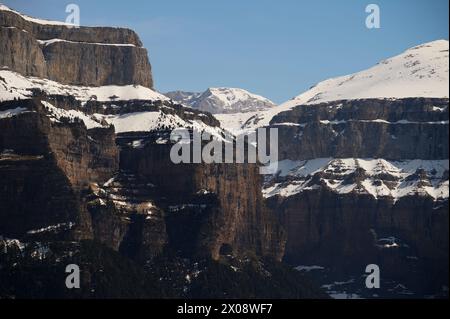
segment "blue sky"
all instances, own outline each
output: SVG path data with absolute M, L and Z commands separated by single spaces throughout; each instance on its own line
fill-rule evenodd
M 101 25 L 129 27 L 137 31 L 149 53 L 156 89 L 162 92 L 177 89 L 195 91 L 202 91 L 209 87 L 227 86 L 240 87 L 269 98 L 279 103 L 294 97 L 321 80 L 358 71 L 369 67 L 383 59 L 399 53 L 412 46 L 438 39 L 448 39 L 449 9 L 448 0 L 283 0 L 181 0 L 147 1 L 129 0 L 125 1 L 87 0 L 72 1 L 50 0 L 29 1 L 23 0 L 0 0 L 4 4 L 29 15 L 56 20 L 66 20 L 65 6 L 70 3 L 79 4 L 82 25 Z M 381 11 L 381 29 L 367 29 L 365 25 L 366 16 L 365 7 L 372 2 L 378 4 Z

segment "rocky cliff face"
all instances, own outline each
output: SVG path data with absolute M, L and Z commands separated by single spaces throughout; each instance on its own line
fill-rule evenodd
M 383 270 L 386 277 L 403 284 L 419 294 L 437 292 L 448 279 L 448 99 L 409 98 L 391 100 L 387 99 L 349 100 L 298 106 L 289 111 L 279 113 L 270 121 L 270 127 L 278 127 L 280 159 L 275 175 L 266 179 L 264 193 L 269 205 L 276 211 L 288 235 L 285 259 L 293 264 L 330 266 L 336 272 L 360 272 L 368 263 L 377 263 Z M 428 272 L 433 274 L 428 281 L 413 281 L 418 277 L 425 277 Z M 410 276 L 395 270 L 402 266 Z
M 12 27 L 1 27 L 0 28 L 0 38 L 1 40 L 0 45 L 2 54 L 0 58 L 1 67 L 5 66 L 23 74 L 41 77 L 45 77 L 46 73 L 45 60 L 44 55 L 37 42 L 31 34 Z M 0 10 L 0 17 L 2 16 L 2 12 Z
M 339 101 L 308 106 L 297 107 L 277 115 L 271 120 L 271 126 L 278 128 L 281 142 L 279 150 L 281 159 L 295 159 L 299 160 L 326 157 L 346 158 L 350 157 L 361 158 L 383 158 L 392 160 L 415 159 L 447 159 L 449 155 L 448 144 L 448 99 L 412 98 L 397 100 L 386 100 L 378 99 Z M 293 135 L 296 143 L 288 142 Z
M 112 85 L 123 85 L 132 84 L 153 88 L 153 82 L 151 76 L 151 68 L 147 56 L 147 51 L 143 48 L 132 46 L 110 45 L 100 45 L 88 43 L 74 43 L 61 41 L 43 45 L 42 51 L 46 62 L 47 72 L 47 77 L 54 80 L 62 83 L 91 86 Z
M 259 170 L 256 165 L 210 164 L 173 164 L 169 159 L 170 144 L 167 140 L 171 126 L 189 123 L 208 123 L 211 130 L 217 122 L 212 116 L 165 102 L 138 101 L 100 102 L 92 101 L 82 106 L 78 101 L 62 96 L 44 96 L 35 99 L 2 102 L 0 106 L 0 173 L 1 179 L 0 232 L 6 240 L 4 250 L 15 264 L 25 262 L 15 255 L 15 249 L 30 249 L 32 262 L 49 261 L 64 245 L 82 240 L 94 240 L 140 264 L 156 263 L 152 269 L 173 261 L 158 261 L 159 256 L 172 252 L 177 256 L 199 261 L 228 259 L 238 267 L 245 267 L 245 258 L 268 258 L 279 261 L 284 253 L 285 235 L 274 215 L 263 203 Z M 119 129 L 124 127 L 120 120 L 137 114 L 143 118 L 157 113 L 162 123 L 147 124 L 147 130 L 124 132 L 117 135 L 107 121 L 115 123 Z M 174 280 L 175 272 L 166 279 Z M 18 247 L 9 238 L 17 239 Z M 73 250 L 71 244 L 64 249 Z M 10 263 L 4 261 L 5 268 Z
M 319 282 L 326 283 L 354 281 L 355 287 L 337 286 L 330 286 L 330 290 L 340 289 L 344 292 L 372 296 L 362 288 L 363 280 L 358 279 L 368 264 L 377 264 L 382 272 L 382 290 L 377 293 L 395 296 L 396 285 L 403 285 L 399 292 L 418 296 L 429 295 L 446 295 L 442 288 L 448 280 L 448 200 L 436 202 L 431 198 L 413 195 L 402 198 L 395 202 L 388 198 L 375 199 L 372 195 L 352 193 L 338 195 L 324 186 L 315 190 L 305 191 L 286 198 L 276 196 L 268 198 L 268 204 L 276 209 L 288 235 L 285 258 L 287 262 L 296 265 L 319 265 L 334 274 L 327 279 L 320 278 Z
M 324 81 L 277 108 L 247 117 L 240 130 L 265 126 L 279 128 L 279 162 L 273 165 L 274 175 L 266 178 L 263 192 L 269 206 L 276 210 L 288 236 L 285 260 L 303 270 L 322 269 L 333 273 L 328 282 L 321 281 L 331 294 L 355 282 L 347 291 L 368 296 L 359 277 L 368 263 L 378 263 L 383 273 L 385 290 L 379 292 L 386 296 L 400 289 L 402 294 L 444 296 L 449 294 L 441 286 L 448 286 L 448 171 L 448 129 L 448 41 L 440 40 L 417 46 L 361 72 Z M 321 273 L 323 279 L 329 275 Z
M 42 40 L 60 39 L 77 42 L 101 43 L 108 44 L 116 44 L 118 43 L 129 44 L 141 47 L 142 44 L 138 36 L 133 30 L 121 28 L 107 27 L 87 27 L 81 26 L 78 28 L 72 28 L 63 22 L 55 21 L 50 21 L 29 17 L 6 7 L 2 4 L 0 7 L 0 25 L 6 27 L 11 27 L 31 33 L 36 38 Z
M 33 76 L 47 78 L 61 83 L 87 86 L 118 85 L 134 84 L 152 88 L 153 84 L 151 69 L 146 50 L 142 45 L 136 33 L 130 30 L 117 28 L 106 28 L 88 27 L 72 28 L 66 25 L 55 25 L 50 22 L 29 18 L 8 9 L 1 8 L 0 13 L 0 40 L 1 46 L 0 65 L 27 76 Z
M 258 167 L 253 164 L 174 164 L 167 160 L 171 145 L 162 145 L 148 142 L 142 148 L 122 147 L 121 164 L 123 169 L 146 178 L 158 188 L 164 199 L 160 198 L 159 204 L 166 212 L 166 225 L 168 229 L 169 241 L 186 254 L 206 254 L 214 259 L 218 259 L 221 255 L 232 254 L 243 256 L 247 254 L 254 254 L 272 257 L 279 260 L 283 257 L 285 240 L 284 233 L 274 218 L 274 213 L 265 207 L 259 187 L 261 180 Z M 132 145 L 129 141 L 137 138 L 125 135 L 120 137 L 121 144 L 126 141 Z
M 6 236 L 21 237 L 36 234 L 40 235 L 57 234 L 63 238 L 78 237 L 87 238 L 92 237 L 85 228 L 88 223 L 83 218 L 84 209 L 80 203 L 80 193 L 92 182 L 105 181 L 118 167 L 118 152 L 115 146 L 113 129 L 107 128 L 88 132 L 83 123 L 53 123 L 46 115 L 42 104 L 38 101 L 29 100 L 17 102 L 3 102 L 0 109 L 22 108 L 22 113 L 9 117 L 5 117 L 0 120 L 1 133 L 0 141 L 2 170 L 2 227 L 1 232 Z M 79 235 L 69 235 L 71 231 L 79 232 Z
M 285 198 L 270 197 L 269 202 L 276 207 L 280 207 L 280 217 L 286 226 L 289 237 L 287 248 L 287 258 L 296 263 L 301 262 L 308 264 L 317 263 L 323 265 L 328 265 L 345 261 L 347 267 L 351 268 L 378 259 L 383 251 L 399 249 L 408 256 L 431 260 L 444 269 L 448 248 L 448 201 L 434 202 L 430 197 L 408 196 L 400 199 L 394 203 L 387 198 L 376 199 L 366 193 L 360 195 L 353 193 L 339 195 L 325 188 L 314 191 L 307 191 Z
M 56 224 L 70 224 L 73 238 L 93 238 L 116 250 L 120 250 L 133 255 L 150 257 L 159 252 L 167 245 L 178 241 L 186 244 L 185 236 L 196 236 L 187 242 L 191 249 L 185 251 L 185 255 L 205 255 L 218 260 L 222 246 L 230 246 L 234 254 L 242 256 L 249 253 L 281 259 L 284 249 L 283 234 L 271 212 L 263 205 L 258 167 L 249 165 L 200 165 L 196 164 L 176 165 L 171 162 L 169 155 L 171 144 L 162 144 L 152 139 L 156 133 L 159 137 L 171 133 L 166 129 L 157 129 L 151 133 L 123 133 L 117 137 L 119 145 L 115 144 L 114 127 L 105 123 L 88 130 L 82 120 L 70 117 L 70 110 L 59 109 L 61 113 L 55 117 L 55 109 L 47 101 L 27 100 L 23 101 L 2 102 L 3 113 L 21 108 L 20 113 L 3 118 L 0 143 L 8 163 L 13 159 L 36 159 L 37 163 L 49 163 L 61 176 L 64 187 L 75 203 L 71 218 L 65 217 L 57 222 L 45 216 L 46 207 L 40 217 L 42 221 L 33 228 L 44 228 Z M 14 218 L 4 224 L 3 235 L 10 236 L 24 235 L 33 224 L 34 216 L 33 207 L 35 203 L 24 209 L 23 214 L 29 222 L 22 223 Z M 183 117 L 184 111 L 164 105 L 158 106 L 150 105 L 145 101 L 124 104 L 122 112 L 129 108 L 134 110 L 167 112 L 168 116 L 178 114 Z M 107 115 L 118 108 L 106 104 L 101 107 L 104 116 L 124 117 L 122 115 Z M 18 184 L 5 177 L 3 181 L 11 193 Z M 95 103 L 84 106 L 87 115 L 96 110 Z M 8 227 L 13 224 L 21 225 L 21 232 L 10 232 Z M 54 97 L 46 97 L 52 101 L 60 100 L 59 104 L 69 108 L 70 103 Z M 18 194 L 4 203 L 9 208 L 22 194 Z M 189 220 L 190 227 L 183 230 L 175 230 L 179 224 L 187 225 Z M 49 190 L 45 194 L 59 196 L 61 189 L 54 194 Z M 216 121 L 210 116 L 212 120 L 202 120 L 212 124 Z M 192 119 L 193 113 L 188 111 L 187 117 Z M 200 196 L 205 190 L 210 195 Z M 187 212 L 175 212 L 187 208 Z M 40 181 L 31 179 L 34 184 Z M 5 207 L 5 212 L 11 211 Z

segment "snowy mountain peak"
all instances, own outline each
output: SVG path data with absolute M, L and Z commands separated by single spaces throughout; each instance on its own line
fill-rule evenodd
M 316 104 L 333 101 L 378 98 L 383 99 L 396 99 L 414 97 L 449 98 L 449 40 L 438 40 L 413 47 L 396 56 L 382 61 L 370 68 L 356 73 L 326 80 L 317 84 L 307 91 L 273 109 L 254 113 L 239 120 L 245 123 L 245 128 L 250 128 L 266 126 L 274 116 L 281 112 L 289 110 L 296 106 L 304 104 Z
M 398 55 L 380 62 L 371 68 L 360 72 L 327 80 L 320 83 L 287 103 L 292 104 L 314 104 L 339 100 L 369 98 L 396 98 L 419 97 L 431 97 L 448 98 L 449 94 L 449 42 L 445 40 L 438 40 L 411 48 Z
M 167 96 L 177 102 L 203 111 L 207 111 L 213 113 L 230 113 L 247 112 L 259 110 L 264 110 L 276 106 L 273 102 L 266 98 L 259 95 L 254 94 L 242 89 L 235 88 L 218 87 L 220 88 L 209 88 L 202 93 L 198 93 L 177 91 L 166 93 Z

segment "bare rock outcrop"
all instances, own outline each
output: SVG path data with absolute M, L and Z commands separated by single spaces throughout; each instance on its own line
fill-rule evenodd
M 299 106 L 289 111 L 280 113 L 272 119 L 271 126 L 278 128 L 281 142 L 279 148 L 280 159 L 287 159 L 298 160 L 325 157 L 348 158 L 382 158 L 395 160 L 410 159 L 447 159 L 449 155 L 448 114 L 448 99 L 416 98 L 394 100 L 384 99 L 374 99 L 347 101 L 340 101 L 309 106 L 305 105 Z M 295 143 L 291 143 L 293 136 Z
M 448 98 L 407 98 L 403 99 L 369 99 L 337 101 L 312 105 L 301 105 L 279 114 L 272 119 L 270 126 L 278 128 L 280 160 L 285 160 L 285 172 L 274 175 L 265 182 L 267 205 L 276 210 L 280 221 L 287 231 L 287 239 L 285 259 L 295 265 L 321 265 L 342 273 L 360 272 L 367 264 L 376 263 L 382 268 L 386 277 L 409 286 L 415 286 L 417 292 L 435 292 L 448 282 L 449 215 L 448 210 L 448 164 L 449 148 Z
M 30 235 L 52 234 L 61 239 L 78 238 L 92 238 L 90 222 L 85 219 L 85 209 L 80 198 L 83 190 L 92 182 L 104 182 L 118 169 L 118 153 L 114 139 L 114 130 L 110 128 L 87 130 L 83 123 L 53 123 L 45 114 L 44 108 L 38 100 L 28 100 L 26 101 L 13 101 L 1 103 L 0 110 L 21 107 L 28 110 L 19 115 L 0 119 L 0 148 L 2 152 L 0 156 L 1 193 L 0 216 L 2 220 L 0 232 L 6 236 L 19 237 Z
M 144 177 L 159 190 L 159 206 L 166 210 L 165 216 L 168 239 L 174 249 L 188 256 L 201 255 L 218 259 L 222 255 L 232 254 L 236 256 L 256 255 L 271 257 L 280 261 L 284 254 L 285 234 L 275 217 L 274 212 L 265 206 L 261 192 L 262 181 L 258 166 L 254 164 L 173 164 L 169 159 L 171 144 L 159 144 L 149 142 L 157 139 L 153 136 L 143 137 L 149 140 L 142 149 L 127 146 L 137 136 L 121 134 L 119 141 L 121 145 L 121 168 Z M 141 140 L 144 135 L 138 135 Z
M 100 43 L 116 43 L 129 44 L 141 47 L 142 44 L 137 34 L 132 30 L 124 28 L 104 27 L 86 27 L 82 26 L 78 28 L 69 28 L 64 25 L 53 24 L 50 22 L 37 23 L 31 20 L 24 18 L 24 16 L 14 11 L 0 10 L 0 26 L 13 27 L 30 33 L 36 38 L 41 40 L 60 39 L 77 42 Z
M 153 81 L 147 53 L 136 33 L 130 29 L 99 27 L 87 27 L 71 28 L 64 25 L 41 24 L 25 19 L 15 12 L 0 10 L 0 65 L 27 76 L 43 77 L 66 84 L 90 86 L 115 85 L 140 85 L 151 88 L 153 87 Z

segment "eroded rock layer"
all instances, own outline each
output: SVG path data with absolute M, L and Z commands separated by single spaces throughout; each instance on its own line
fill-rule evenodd
M 152 104 L 148 101 L 128 102 L 122 106 L 124 112 L 128 108 L 141 112 L 116 114 L 117 108 L 106 102 L 101 108 L 102 114 L 96 112 L 95 103 L 84 106 L 86 116 L 92 113 L 92 128 L 87 129 L 84 122 L 69 112 L 81 112 L 78 102 L 71 106 L 71 101 L 47 96 L 48 101 L 38 99 L 21 101 L 2 102 L 2 110 L 0 145 L 2 151 L 3 195 L 17 193 L 2 201 L 2 213 L 11 218 L 1 226 L 3 236 L 22 239 L 29 233 L 54 233 L 66 238 L 97 240 L 114 249 L 142 260 L 150 259 L 168 247 L 187 256 L 203 256 L 216 259 L 223 255 L 243 256 L 247 255 L 268 256 L 278 260 L 283 257 L 285 237 L 272 212 L 264 206 L 261 191 L 261 179 L 257 165 L 210 164 L 173 164 L 170 159 L 169 125 L 178 125 L 201 120 L 214 126 L 215 120 L 196 115 L 168 102 Z M 122 125 L 118 120 L 134 115 L 146 118 L 145 114 L 166 120 L 166 124 L 155 122 L 155 127 L 147 131 L 121 133 L 116 137 L 113 126 L 106 123 L 105 119 Z M 38 176 L 52 169 L 59 174 L 60 181 L 52 185 L 42 184 Z M 25 200 L 30 193 L 21 193 L 22 188 L 28 189 L 29 185 L 38 185 L 36 201 Z M 24 207 L 16 220 L 14 205 L 21 199 Z M 56 108 L 48 102 L 58 102 L 67 109 Z M 24 172 L 37 169 L 27 180 Z M 46 198 L 56 199 L 44 204 L 39 201 Z M 69 211 L 63 208 L 71 202 Z M 47 169 L 43 172 L 39 169 L 42 165 Z M 36 216 L 35 205 L 40 213 Z
M 409 98 L 405 99 L 377 99 L 338 101 L 312 105 L 301 105 L 280 113 L 272 119 L 270 126 L 279 128 L 280 161 L 273 166 L 277 173 L 266 179 L 263 191 L 268 203 L 277 213 L 288 234 L 285 259 L 293 264 L 312 265 L 321 265 L 339 272 L 361 272 L 368 263 L 378 263 L 388 278 L 414 288 L 415 292 L 431 291 L 435 293 L 448 281 L 449 222 L 448 217 L 448 138 L 448 99 Z M 416 280 L 430 274 L 429 280 Z M 401 274 L 400 267 L 407 270 Z
M 133 30 L 118 28 L 96 27 L 83 27 L 75 28 L 64 25 L 44 24 L 25 19 L 23 16 L 12 11 L 0 10 L 0 66 L 25 75 L 46 78 L 66 84 L 82 85 L 86 86 L 121 85 L 133 84 L 153 88 L 151 69 L 146 50 Z

